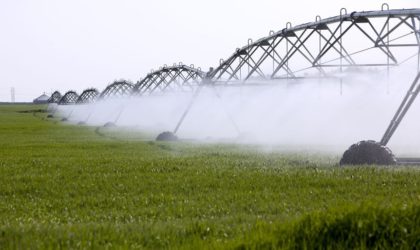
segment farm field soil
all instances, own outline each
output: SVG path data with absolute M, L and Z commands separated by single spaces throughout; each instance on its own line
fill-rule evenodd
M 365 166 L 339 167 L 337 157 L 304 153 L 264 152 L 253 147 L 223 144 L 202 145 L 185 142 L 168 143 L 117 138 L 105 128 L 69 125 L 47 117 L 44 106 L 20 105 L 0 105 L 0 249 L 88 248 L 92 249 L 137 248 L 227 249 L 322 248 L 340 249 L 345 248 L 387 248 L 410 249 L 420 248 L 420 167 L 403 167 Z

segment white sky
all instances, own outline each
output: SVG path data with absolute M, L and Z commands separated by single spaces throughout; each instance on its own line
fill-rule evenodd
M 281 30 L 289 20 L 293 25 L 314 21 L 316 14 L 324 18 L 337 15 L 341 7 L 346 7 L 348 11 L 379 10 L 383 1 L 374 0 L 336 0 L 332 1 L 322 0 L 315 1 L 305 0 L 282 1 L 278 0 L 152 0 L 0 0 L 0 101 L 10 101 L 10 88 L 15 87 L 17 101 L 30 101 L 44 92 L 75 90 L 79 93 L 89 87 L 95 87 L 102 91 L 112 80 L 124 78 L 135 82 L 154 68 L 167 64 L 178 62 L 199 66 L 206 70 L 210 67 L 218 65 L 219 59 L 229 57 L 236 48 L 246 44 L 248 38 L 257 39 L 267 35 L 270 30 Z M 420 8 L 419 0 L 388 1 L 391 8 Z

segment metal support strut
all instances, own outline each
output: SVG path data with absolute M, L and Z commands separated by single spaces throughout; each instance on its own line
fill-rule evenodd
M 394 116 L 389 125 L 385 133 L 382 138 L 380 143 L 385 146 L 389 141 L 407 112 L 419 93 L 420 91 L 420 73 L 419 71 L 403 100 Z
M 200 85 L 194 93 L 186 109 L 182 115 L 175 128 L 173 134 L 176 134 L 178 131 L 184 120 L 189 112 L 202 89 L 204 85 Z

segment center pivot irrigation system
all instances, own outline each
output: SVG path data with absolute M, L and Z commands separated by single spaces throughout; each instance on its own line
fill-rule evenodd
M 173 132 L 165 132 L 168 138 L 176 138 L 175 134 L 179 128 L 202 87 L 256 86 L 270 84 L 280 84 L 282 80 L 292 83 L 307 79 L 336 79 L 342 93 L 343 73 L 366 70 L 385 70 L 389 79 L 390 69 L 407 62 L 416 67 L 412 83 L 380 141 L 362 141 L 351 146 L 344 154 L 340 164 L 396 164 L 397 160 L 386 146 L 420 91 L 420 9 L 400 9 L 390 10 L 388 4 L 383 4 L 380 11 L 347 12 L 345 8 L 341 9 L 339 15 L 323 19 L 317 15 L 315 21 L 295 26 L 288 22 L 285 28 L 279 31 L 270 31 L 268 36 L 255 41 L 249 39 L 247 45 L 236 49 L 232 55 L 225 60 L 221 59 L 219 65 L 205 72 L 193 65 L 188 66 L 181 63 L 170 66 L 165 65 L 156 71 L 152 70 L 146 77 L 135 84 L 123 80 L 114 82 L 101 92 L 91 88 L 84 91 L 79 97 L 75 91 L 69 91 L 62 96 L 58 91 L 53 93 L 49 102 L 61 105 L 90 103 L 102 99 L 119 97 L 153 95 L 171 91 L 189 91 L 193 93 L 191 101 L 177 124 Z M 399 162 L 408 163 L 408 159 L 398 159 Z

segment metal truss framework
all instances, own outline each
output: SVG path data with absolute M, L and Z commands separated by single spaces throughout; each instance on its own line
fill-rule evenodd
M 317 16 L 316 21 L 292 27 L 289 22 L 284 29 L 278 32 L 271 31 L 269 36 L 253 42 L 250 38 L 247 45 L 238 49 L 226 60 L 221 59 L 220 65 L 216 69 L 209 73 L 213 83 L 232 83 L 237 82 L 242 83 L 252 80 L 293 79 L 305 78 L 309 76 L 326 77 L 337 75 L 350 67 L 385 67 L 396 66 L 403 62 L 393 50 L 397 48 L 410 47 L 414 48 L 415 56 L 420 57 L 420 9 L 384 10 L 389 6 L 385 4 L 382 11 L 355 12 L 348 14 L 345 8 L 341 9 L 339 16 L 323 19 Z M 365 47 L 357 47 L 354 33 L 358 33 L 357 43 L 363 39 Z M 374 50 L 376 54 L 368 58 L 357 57 L 360 54 L 366 54 Z M 376 61 L 372 61 L 372 57 L 376 57 Z
M 200 68 L 196 68 L 195 69 L 193 65 L 189 66 L 181 64 L 178 65 L 170 66 L 169 67 L 165 65 L 158 70 L 150 73 L 143 79 L 138 82 L 135 86 L 133 90 L 133 94 L 143 95 L 174 90 L 181 91 L 186 90 L 190 91 L 194 89 L 194 86 L 198 86 L 202 81 L 205 76 L 205 72 L 202 72 Z
M 106 89 L 100 94 L 99 98 L 103 99 L 106 98 L 112 98 L 126 96 L 130 95 L 134 86 L 133 84 L 127 81 L 123 80 L 119 81 L 116 81 L 106 87 Z
M 75 104 L 79 96 L 78 95 L 75 91 L 69 91 L 64 94 L 64 95 L 57 104 L 62 105 Z
M 238 49 L 226 60 L 221 59 L 219 66 L 206 73 L 193 66 L 187 66 L 182 64 L 162 67 L 158 71 L 153 71 L 134 85 L 125 81 L 117 81 L 111 84 L 100 94 L 99 98 L 134 95 L 147 95 L 174 90 L 193 90 L 195 86 L 215 85 L 259 83 L 260 81 L 281 80 L 297 80 L 303 78 L 335 78 L 343 82 L 342 77 L 343 72 L 364 68 L 385 68 L 389 76 L 390 67 L 397 66 L 417 56 L 417 69 L 420 73 L 420 9 L 412 9 L 390 10 L 388 5 L 384 4 L 381 11 L 353 12 L 348 14 L 345 8 L 340 9 L 340 15 L 324 19 L 317 16 L 313 22 L 295 26 L 287 23 L 285 28 L 277 32 L 271 31 L 269 35 L 254 42 L 250 38 L 247 45 Z M 420 82 L 418 74 L 382 139 L 381 144 L 386 145 L 420 90 Z M 61 93 L 55 91 L 49 102 L 56 102 Z M 91 101 L 96 99 L 93 95 L 85 98 Z M 69 92 L 59 101 L 60 104 Z
M 59 102 L 62 97 L 61 93 L 59 91 L 55 91 L 48 100 L 48 103 L 59 103 Z
M 93 102 L 98 98 L 99 94 L 100 94 L 98 90 L 94 88 L 90 88 L 85 90 L 84 90 L 80 96 L 78 98 L 76 102 L 78 104 L 84 104 Z

